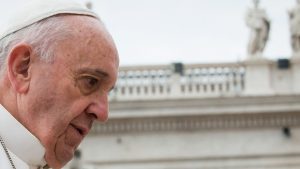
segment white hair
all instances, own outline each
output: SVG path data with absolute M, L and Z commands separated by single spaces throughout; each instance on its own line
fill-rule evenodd
M 5 68 L 5 63 L 6 59 L 14 45 L 22 42 L 26 43 L 32 47 L 34 53 L 38 55 L 43 60 L 47 62 L 51 62 L 54 57 L 54 48 L 56 47 L 57 43 L 71 36 L 71 27 L 61 17 L 65 15 L 56 15 L 58 16 L 53 16 L 33 24 L 9 35 L 5 37 L 0 40 L 0 73 L 2 73 Z

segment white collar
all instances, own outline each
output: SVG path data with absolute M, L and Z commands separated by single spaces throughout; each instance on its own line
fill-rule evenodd
M 0 104 L 0 134 L 4 141 L 8 149 L 12 152 L 19 158 L 26 163 L 31 166 L 44 166 L 46 163 L 44 159 L 45 150 L 44 148 L 36 137 L 34 136 L 19 122 Z

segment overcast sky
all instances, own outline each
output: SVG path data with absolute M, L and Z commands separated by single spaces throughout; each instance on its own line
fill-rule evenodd
M 129 65 L 168 64 L 173 62 L 194 63 L 227 62 L 232 62 L 245 59 L 246 55 L 246 48 L 249 36 L 249 30 L 245 24 L 245 15 L 247 8 L 252 7 L 252 0 L 90 0 L 93 4 L 93 10 L 100 15 L 115 40 L 121 60 L 121 65 Z M 267 58 L 274 59 L 284 57 L 289 57 L 291 53 L 289 38 L 289 27 L 287 11 L 296 5 L 296 0 L 261 0 L 260 6 L 266 9 L 268 15 L 271 20 L 271 29 L 269 41 L 265 49 L 264 54 Z M 0 22 L 1 26 L 6 20 L 6 17 L 12 14 L 15 5 L 20 5 L 27 0 L 0 0 Z M 78 0 L 77 1 L 86 2 L 89 0 Z

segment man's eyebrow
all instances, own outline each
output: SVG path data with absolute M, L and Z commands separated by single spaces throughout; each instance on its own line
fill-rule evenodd
M 96 73 L 101 75 L 105 77 L 109 77 L 109 74 L 106 72 L 99 69 L 96 69 L 95 71 Z
M 106 72 L 100 69 L 85 68 L 81 69 L 77 72 L 80 74 L 81 73 L 90 73 L 94 75 L 98 75 L 97 76 L 106 78 L 109 77 L 109 74 Z

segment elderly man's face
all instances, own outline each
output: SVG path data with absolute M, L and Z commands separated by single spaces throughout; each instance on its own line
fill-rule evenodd
M 41 61 L 31 66 L 32 77 L 28 94 L 25 104 L 29 106 L 27 108 L 28 115 L 26 115 L 29 130 L 38 137 L 46 149 L 45 159 L 52 168 L 59 168 L 71 159 L 76 148 L 89 131 L 94 120 L 106 121 L 108 116 L 108 93 L 112 88 L 116 81 L 118 65 L 118 59 L 117 52 L 113 43 L 109 36 L 105 32 L 103 26 L 96 20 L 92 18 L 83 16 L 69 16 L 68 21 L 74 28 L 75 36 L 59 44 L 55 52 L 55 58 L 53 63 L 45 63 Z M 79 19 L 84 18 L 85 20 Z

